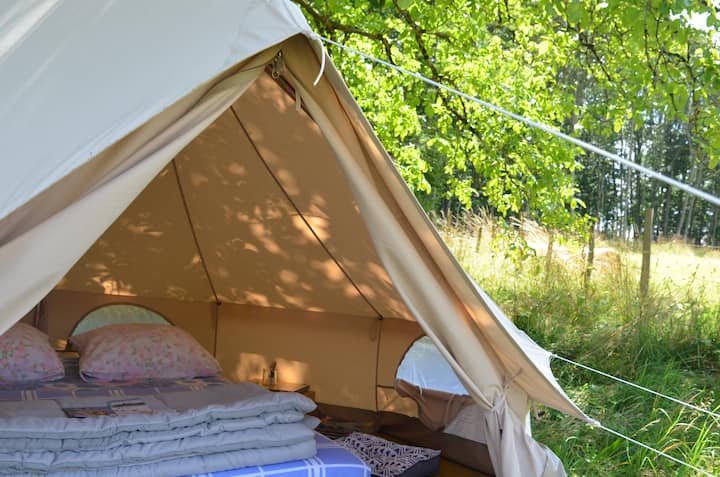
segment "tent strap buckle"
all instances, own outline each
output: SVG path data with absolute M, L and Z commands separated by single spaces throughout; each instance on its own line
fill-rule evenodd
M 272 78 L 277 80 L 282 76 L 285 71 L 285 64 L 283 56 L 280 50 L 272 61 L 272 67 L 271 74 Z

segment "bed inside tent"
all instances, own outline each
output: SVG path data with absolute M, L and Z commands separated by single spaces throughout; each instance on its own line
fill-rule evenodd
M 90 317 L 104 316 L 99 323 L 162 319 L 189 334 L 219 362 L 224 378 L 186 377 L 159 391 L 154 383 L 106 383 L 100 391 L 81 383 L 57 381 L 21 389 L 20 398 L 0 401 L 0 425 L 6 430 L 25 425 L 17 409 L 31 408 L 65 390 L 71 398 L 146 397 L 175 393 L 165 410 L 196 413 L 188 395 L 211 394 L 218 402 L 203 403 L 203 410 L 228 404 L 224 384 L 262 381 L 264 369 L 277 368 L 279 382 L 295 386 L 315 399 L 324 429 L 364 430 L 407 443 L 441 450 L 446 457 L 484 475 L 564 476 L 560 460 L 531 438 L 527 417 L 531 401 L 538 401 L 582 419 L 587 419 L 557 385 L 549 368 L 549 355 L 520 332 L 460 268 L 401 178 L 337 72 L 304 24 L 225 66 L 152 114 L 72 167 L 66 167 L 49 186 L 37 189 L 0 217 L 0 283 L 8 292 L 2 306 L 4 330 L 22 317 L 63 347 L 71 336 L 89 328 Z M 418 346 L 430 346 L 436 363 L 445 361 L 459 388 L 437 389 L 398 370 L 402 362 L 409 367 Z M 282 460 L 317 466 L 340 455 L 349 467 L 336 475 L 366 475 L 368 469 L 327 439 L 313 437 L 312 454 L 287 454 Z M 199 462 L 196 473 L 245 467 L 249 462 L 244 453 L 241 459 Z M 152 468 L 159 475 L 191 473 L 180 447 L 174 450 L 174 470 Z M 305 398 L 289 397 L 296 422 L 315 405 Z M 119 453 L 113 467 L 133 476 L 133 454 Z M 258 398 L 255 384 L 242 388 L 246 401 Z M 258 2 L 265 8 L 295 8 L 282 2 Z M 263 393 L 276 401 L 294 393 Z M 69 466 L 78 476 L 98 471 Z M 48 436 L 41 426 L 29 439 Z M 252 461 L 277 465 L 278 458 Z M 256 475 L 243 470 L 221 475 Z M 51 469 L 44 460 L 35 471 Z M 301 21 L 294 9 L 293 24 Z

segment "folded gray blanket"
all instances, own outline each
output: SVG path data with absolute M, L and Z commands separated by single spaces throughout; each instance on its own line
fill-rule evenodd
M 4 477 L 144 477 L 174 477 L 209 473 L 245 467 L 266 465 L 294 460 L 306 459 L 316 454 L 316 442 L 312 440 L 292 445 L 258 449 L 249 449 L 227 452 L 222 452 L 198 456 L 191 456 L 151 463 L 139 463 L 99 469 L 82 469 L 41 472 L 8 472 L 0 475 Z
M 317 425 L 317 419 L 305 417 L 305 413 L 314 409 L 316 404 L 302 395 L 291 393 L 270 393 L 250 383 L 241 383 L 202 393 L 170 393 L 156 396 L 163 403 L 153 403 L 152 409 L 177 407 L 182 410 L 160 410 L 152 414 L 132 414 L 124 416 L 101 416 L 78 419 L 55 417 L 47 402 L 42 405 L 42 417 L 34 417 L 27 412 L 11 417 L 0 417 L 0 475 L 156 475 L 172 475 L 213 471 L 240 466 L 259 465 L 313 456 L 315 452 L 313 428 Z M 63 402 L 62 407 L 79 404 Z M 182 467 L 176 466 L 180 460 L 184 462 Z M 208 401 L 221 403 L 205 405 Z

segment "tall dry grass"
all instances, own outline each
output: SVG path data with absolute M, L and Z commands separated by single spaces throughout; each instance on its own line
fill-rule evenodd
M 533 223 L 504 223 L 485 215 L 468 215 L 454 218 L 436 217 L 439 230 L 463 266 L 521 328 L 548 350 L 716 412 L 720 409 L 720 274 L 720 252 L 693 248 L 675 243 L 655 244 L 653 251 L 651 286 L 649 296 L 642 300 L 639 293 L 640 246 L 597 240 L 591 279 L 585 286 L 587 246 L 575 238 L 552 234 Z M 588 413 L 602 423 L 712 473 L 720 474 L 720 423 L 710 417 L 561 362 L 553 362 L 553 370 L 566 391 Z M 694 472 L 610 435 L 547 409 L 534 422 L 534 434 L 563 458 L 570 476 L 692 476 Z M 550 259 L 547 243 L 553 242 Z

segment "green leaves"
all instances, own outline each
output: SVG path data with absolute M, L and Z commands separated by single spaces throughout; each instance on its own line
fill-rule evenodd
M 413 3 L 414 0 L 398 0 L 397 3 L 399 8 L 401 9 L 405 9 L 405 10 L 411 7 Z
M 567 9 L 567 16 L 568 22 L 573 23 L 577 23 L 581 21 L 585 15 L 585 7 L 581 1 L 573 1 L 568 4 Z
M 537 49 L 539 55 L 543 55 L 549 51 L 550 47 L 550 42 L 547 40 L 543 40 L 538 44 Z
M 640 2 L 633 0 L 555 0 L 492 2 L 457 0 L 373 0 L 369 3 L 350 0 L 298 0 L 321 34 L 531 118 L 549 124 L 626 156 L 630 153 L 628 135 L 638 135 L 659 122 L 680 124 L 698 159 L 714 166 L 720 153 L 717 120 L 720 115 L 720 55 L 709 34 L 687 20 L 699 16 L 715 26 L 717 17 L 709 8 L 679 0 Z M 507 119 L 470 102 L 330 47 L 333 59 L 403 175 L 425 206 L 433 208 L 454 200 L 466 207 L 486 207 L 505 215 L 527 214 L 547 225 L 573 228 L 584 221 L 585 205 L 596 211 L 603 209 L 615 221 L 615 191 L 629 178 L 614 179 L 612 166 L 594 166 L 600 158 L 582 155 L 575 147 Z M 672 161 L 656 136 L 641 150 L 652 151 L 655 169 Z M 598 191 L 598 197 L 579 193 L 578 183 L 585 190 Z M 648 152 L 641 152 L 635 160 L 649 162 Z M 580 162 L 594 167 L 579 171 Z M 679 169 L 674 173 L 683 178 L 688 172 Z

